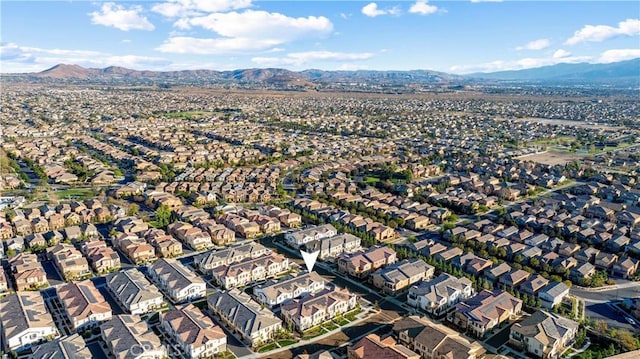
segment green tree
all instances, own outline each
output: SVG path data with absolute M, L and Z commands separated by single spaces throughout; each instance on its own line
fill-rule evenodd
M 139 212 L 139 207 L 137 204 L 133 203 L 129 206 L 127 214 L 129 216 L 136 216 Z
M 164 205 L 160 205 L 156 210 L 155 215 L 155 219 L 159 226 L 162 227 L 166 227 L 167 225 L 171 223 L 171 218 L 172 212 L 171 210 L 168 206 Z

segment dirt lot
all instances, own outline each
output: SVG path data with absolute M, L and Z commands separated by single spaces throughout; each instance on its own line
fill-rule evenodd
M 519 159 L 531 161 L 549 165 L 563 165 L 572 161 L 584 158 L 586 156 L 580 154 L 561 152 L 547 151 L 547 152 L 522 156 L 518 157 Z

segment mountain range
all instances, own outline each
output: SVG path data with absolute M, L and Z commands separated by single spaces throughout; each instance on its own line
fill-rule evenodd
M 635 80 L 636 82 L 640 80 L 640 58 L 618 62 L 602 64 L 578 63 L 571 64 L 567 63 L 563 63 L 549 66 L 512 71 L 504 71 L 489 73 L 476 73 L 467 76 L 476 78 L 500 80 L 532 81 L 573 80 L 592 81 L 613 80 Z
M 640 58 L 631 60 L 606 64 L 590 64 L 586 63 L 560 64 L 522 70 L 487 73 L 477 73 L 463 76 L 428 70 L 396 71 L 371 71 L 367 70 L 347 71 L 332 71 L 316 70 L 292 71 L 278 68 L 244 69 L 229 71 L 202 70 L 158 71 L 134 70 L 116 66 L 104 68 L 87 68 L 77 65 L 60 64 L 38 73 L 14 74 L 4 74 L 3 78 L 10 81 L 63 81 L 137 83 L 200 84 L 216 83 L 221 84 L 259 84 L 271 87 L 284 88 L 309 88 L 321 86 L 332 86 L 341 84 L 365 88 L 370 87 L 446 86 L 482 83 L 489 81 L 552 82 L 626 82 L 637 84 L 640 79 Z

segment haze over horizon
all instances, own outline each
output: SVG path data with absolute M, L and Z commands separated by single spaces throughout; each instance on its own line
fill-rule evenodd
M 525 69 L 561 63 L 609 63 L 640 57 L 640 18 L 629 16 L 638 14 L 637 2 L 570 2 L 470 1 L 442 2 L 419 0 L 415 2 L 402 1 L 356 2 L 278 2 L 243 0 L 202 1 L 198 0 L 170 0 L 165 2 L 3 2 L 0 50 L 0 73 L 39 72 L 61 63 L 97 68 L 119 66 L 137 70 L 166 71 L 196 69 L 221 70 L 276 67 L 297 71 L 307 69 L 336 70 L 432 70 L 458 74 Z

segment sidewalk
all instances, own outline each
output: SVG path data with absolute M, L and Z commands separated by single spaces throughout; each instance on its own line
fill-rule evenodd
M 626 283 L 611 285 L 598 287 L 596 288 L 577 286 L 576 284 L 575 289 L 582 291 L 589 292 L 595 292 L 610 291 L 619 289 L 623 289 L 636 287 L 640 287 L 640 282 L 626 282 Z

